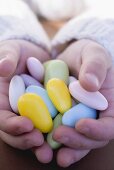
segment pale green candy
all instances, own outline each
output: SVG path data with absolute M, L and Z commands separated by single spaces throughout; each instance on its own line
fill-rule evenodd
M 43 63 L 44 68 L 45 70 L 51 61 L 50 59 L 49 61 L 47 61 Z
M 61 126 L 62 122 L 62 114 L 60 113 L 54 118 L 53 125 L 53 129 L 55 129 L 59 127 L 60 124 Z
M 62 124 L 62 115 L 60 114 L 58 114 L 55 118 L 53 122 L 53 129 L 50 133 L 48 133 L 47 137 L 47 141 L 49 145 L 50 145 L 52 149 L 56 149 L 60 147 L 61 145 L 62 144 L 57 142 L 52 138 L 53 132 L 54 128 L 55 129 L 60 125 Z
M 69 71 L 68 67 L 66 63 L 60 60 L 53 60 L 49 62 L 47 62 L 44 64 L 45 70 L 44 84 L 45 88 L 47 83 L 50 79 L 54 78 L 57 78 L 62 80 L 66 83 L 64 84 L 68 84 L 69 80 Z

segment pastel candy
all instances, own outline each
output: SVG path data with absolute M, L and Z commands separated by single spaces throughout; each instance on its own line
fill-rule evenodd
M 50 79 L 54 78 L 57 78 L 62 80 L 67 84 L 68 84 L 69 72 L 68 68 L 66 64 L 67 63 L 62 62 L 64 61 L 58 60 L 54 60 L 50 61 L 49 64 L 48 62 L 46 67 L 45 65 L 46 70 L 45 68 L 44 84 L 45 88 L 47 83 Z
M 62 80 L 55 78 L 50 80 L 49 80 L 46 87 L 48 94 L 48 95 L 56 108 L 57 108 L 58 111 L 63 114 L 65 112 L 71 108 L 72 104 L 71 97 L 68 89 L 66 85 L 63 80 Z
M 57 128 L 62 124 L 62 115 L 60 114 L 58 114 L 55 118 L 53 122 L 54 123 L 53 128 L 53 130 L 49 133 L 47 135 L 47 141 L 49 145 L 50 145 L 52 149 L 56 149 L 60 147 L 62 145 L 60 143 L 55 141 L 52 136 L 53 136 L 53 131 Z
M 69 84 L 75 81 L 77 81 L 77 79 L 73 76 L 69 76 Z
M 41 97 L 35 94 L 30 93 L 26 93 L 20 97 L 18 101 L 18 107 L 20 115 L 25 116 L 32 120 L 33 123 L 36 129 L 37 127 L 41 132 L 46 133 L 51 131 L 53 127 L 53 124 L 52 119 L 48 110 L 48 109 L 43 100 Z
M 36 86 L 31 86 L 33 85 L 29 86 L 26 90 L 26 93 L 34 93 L 40 96 L 44 101 L 47 106 L 52 118 L 56 116 L 57 112 L 57 111 L 50 99 L 48 95 L 46 90 L 43 88 Z
M 77 81 L 77 79 L 73 76 L 69 76 L 69 84 L 75 81 Z M 79 101 L 72 97 L 73 103 L 72 101 L 72 106 L 73 106 L 79 103 Z
M 82 88 L 82 87 L 79 82 L 80 81 L 76 81 L 71 83 L 70 82 L 69 88 L 71 95 L 76 99 L 82 103 L 86 104 L 88 106 L 97 110 L 103 110 L 107 109 L 108 105 L 108 103 L 106 99 L 99 91 L 95 92 L 89 92 Z
M 34 85 L 38 86 L 43 87 L 43 85 L 35 79 L 29 75 L 25 74 L 21 74 L 20 76 L 21 76 L 24 82 L 26 87 L 31 86 L 29 85 Z
M 33 57 L 29 57 L 31 58 L 28 58 L 27 63 L 27 67 L 31 75 L 37 80 L 41 82 L 42 82 L 44 75 L 44 68 L 41 62 L 37 59 Z
M 81 103 L 77 104 L 77 105 L 73 107 L 65 113 L 64 114 L 62 118 L 62 124 L 67 125 L 65 126 L 75 127 L 75 125 L 80 119 L 85 118 L 91 118 L 95 119 L 97 117 L 97 113 L 95 109 L 89 107 Z
M 47 61 L 43 63 L 44 69 L 47 69 L 47 67 L 51 61 L 50 59 L 49 61 Z
M 18 109 L 17 104 L 19 97 L 25 93 L 25 85 L 22 78 L 20 76 L 16 75 L 11 79 L 9 87 L 9 99 L 10 105 L 12 109 L 15 113 L 18 113 Z

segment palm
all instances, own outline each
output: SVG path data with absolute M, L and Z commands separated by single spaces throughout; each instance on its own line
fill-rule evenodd
M 114 136 L 113 130 L 114 126 L 111 124 L 114 120 L 114 76 L 113 78 L 114 72 L 114 66 L 113 66 L 108 70 L 106 78 L 100 90 L 100 91 L 106 98 L 108 102 L 108 108 L 104 111 L 100 112 L 98 121 L 101 122 L 101 126 L 99 123 L 100 126 L 98 126 L 94 124 L 92 127 L 95 128 L 95 129 L 91 131 L 97 133 L 96 132 L 98 131 L 99 132 L 97 138 L 99 140 L 108 140 L 113 139 L 113 134 Z M 92 136 L 94 136 L 94 133 L 93 134 Z M 95 137 L 96 139 L 96 134 Z M 110 124 L 110 128 L 109 126 Z M 106 133 L 106 137 L 105 135 Z
M 68 46 L 68 48 L 61 53 L 58 57 L 60 59 L 66 62 L 70 69 L 72 75 L 76 76 L 79 80 L 81 84 L 86 90 L 91 91 L 95 91 L 99 90 L 106 98 L 107 99 L 109 104 L 108 109 L 99 113 L 99 117 L 97 120 L 93 119 L 82 119 L 76 124 L 75 129 L 63 126 L 59 127 L 55 132 L 54 135 L 54 139 L 61 143 L 63 143 L 66 147 L 59 150 L 57 157 L 58 163 L 62 166 L 66 167 L 75 162 L 76 162 L 86 155 L 87 155 L 90 150 L 96 148 L 102 147 L 106 145 L 109 141 L 109 140 L 114 138 L 114 102 L 114 68 L 111 64 L 111 57 L 104 48 L 100 45 L 90 40 L 84 39 L 77 41 Z
M 0 104 L 0 109 L 6 109 L 11 110 L 9 105 L 8 96 L 8 91 L 9 83 L 11 79 L 15 74 L 19 74 L 27 72 L 26 67 L 26 62 L 27 58 L 33 56 L 37 58 L 42 62 L 43 62 L 48 59 L 49 59 L 49 57 L 48 53 L 47 53 L 39 47 L 33 44 L 26 41 L 20 40 L 14 41 L 16 40 L 10 40 L 12 41 L 7 41 L 3 43 L 0 44 L 1 51 L 0 54 L 4 56 L 11 55 L 14 57 L 16 57 L 13 55 L 16 55 L 17 60 L 15 64 L 13 62 L 12 67 L 11 67 L 9 63 L 9 60 L 4 62 L 5 63 L 0 64 L 0 75 L 2 76 L 6 76 L 5 73 L 9 76 L 7 77 L 0 77 L 0 95 L 2 95 L 1 98 L 2 100 Z M 10 73 L 11 71 L 11 75 Z M 2 53 L 4 54 L 1 54 Z
M 42 62 L 43 62 L 49 59 L 49 55 L 46 51 L 39 47 L 33 44 L 23 40 L 12 40 L 4 42 L 0 45 L 0 55 L 5 57 L 1 57 L 0 70 L 0 122 L 0 136 L 2 140 L 12 146 L 17 148 L 24 149 L 35 148 L 34 151 L 38 159 L 42 162 L 49 162 L 52 158 L 52 151 L 47 144 L 48 143 L 44 143 L 44 139 L 42 134 L 41 133 L 38 129 L 34 129 L 32 122 L 28 119 L 24 117 L 20 116 L 18 116 L 14 113 L 12 111 L 9 102 L 8 94 L 9 92 L 9 84 L 12 77 L 17 74 L 26 73 L 27 71 L 26 66 L 26 62 L 27 58 L 32 56 L 37 58 Z M 41 153 L 45 151 L 43 150 L 47 150 L 49 157 L 45 159 L 45 154 L 43 157 L 38 155 L 39 151 L 42 156 L 42 154 Z M 39 146 L 43 145 L 40 148 Z M 38 149 L 37 148 L 38 145 Z

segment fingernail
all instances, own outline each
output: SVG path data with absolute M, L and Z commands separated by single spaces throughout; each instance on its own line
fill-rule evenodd
M 87 74 L 85 76 L 88 81 L 92 84 L 97 87 L 99 87 L 99 81 L 97 77 L 93 74 L 89 73 L 85 73 Z
M 26 123 L 25 130 L 29 132 L 30 131 L 32 131 L 34 127 L 32 123 L 28 123 L 27 125 Z
M 73 164 L 73 162 L 74 164 L 76 160 L 74 158 L 70 157 L 66 157 L 66 167 L 67 167 Z
M 4 63 L 2 62 L 6 61 L 6 57 L 4 57 L 0 59 L 0 63 Z
M 32 140 L 34 146 L 41 146 L 43 144 L 44 140 L 42 136 L 40 135 L 41 136 L 37 135 L 35 136 L 37 137 L 33 137 Z

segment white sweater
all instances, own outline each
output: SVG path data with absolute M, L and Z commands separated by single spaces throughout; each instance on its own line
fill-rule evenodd
M 9 39 L 22 39 L 30 41 L 38 45 L 39 45 L 48 50 L 50 47 L 50 42 L 47 35 L 46 34 L 41 25 L 38 21 L 36 17 L 27 4 L 20 0 L 0 0 L 0 41 L 6 40 Z
M 58 33 L 52 41 L 52 46 L 53 48 L 58 47 L 62 44 L 63 44 L 74 39 L 78 40 L 79 39 L 85 38 L 93 40 L 99 43 L 105 47 L 111 55 L 114 61 L 114 5 L 113 0 L 85 0 L 83 5 L 83 2 L 82 4 L 83 8 L 85 3 L 85 7 L 83 10 L 82 14 L 73 19 L 64 26 Z M 50 49 L 50 44 L 51 44 L 45 32 L 30 8 L 21 0 L 0 0 L 0 41 L 6 40 L 9 39 L 24 39 L 32 42 L 43 47 L 44 48 L 48 50 Z M 33 7 L 38 0 L 25 0 L 26 1 L 30 4 L 31 4 L 33 9 L 35 9 Z M 80 6 L 80 12 L 78 11 L 76 15 L 81 12 L 82 8 Z
M 82 39 L 90 39 L 97 42 L 103 46 L 105 47 L 112 57 L 114 63 L 114 1 L 112 0 L 85 0 L 86 4 L 86 8 L 84 12 L 80 15 L 69 21 L 56 35 L 52 41 L 52 46 L 54 47 L 58 47 L 55 49 L 58 49 L 60 45 L 75 39 L 77 40 Z

